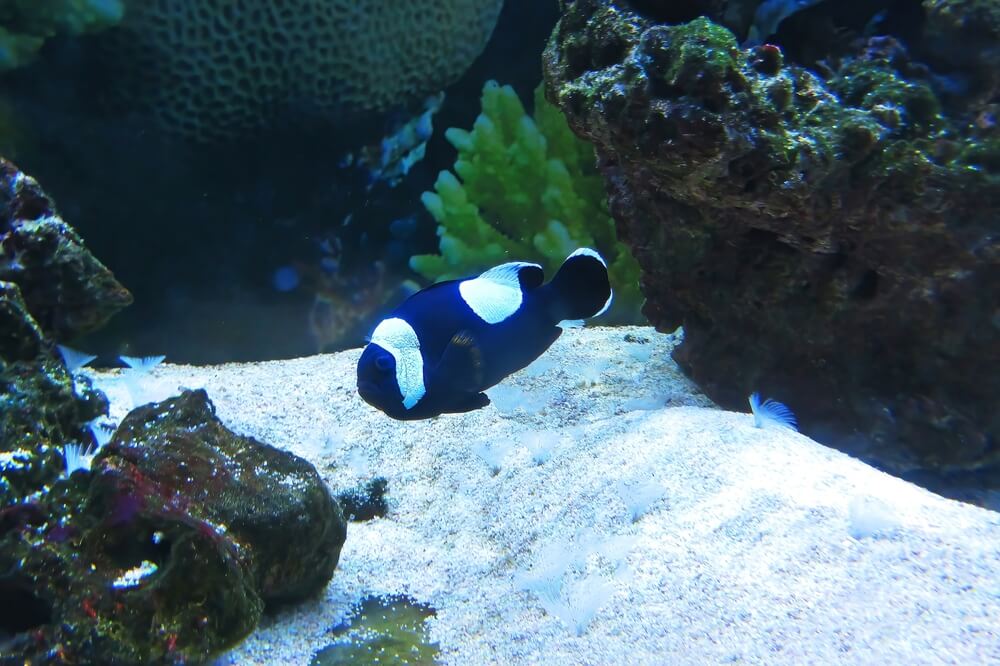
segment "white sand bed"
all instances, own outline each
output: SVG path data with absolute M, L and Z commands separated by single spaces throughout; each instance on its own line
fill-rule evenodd
M 754 429 L 751 415 L 719 411 L 682 376 L 668 354 L 675 340 L 643 327 L 569 330 L 537 364 L 508 379 L 492 394 L 495 404 L 474 413 L 406 423 L 393 421 L 363 403 L 354 391 L 357 350 L 288 361 L 206 367 L 161 366 L 129 391 L 118 373 L 91 373 L 113 401 L 116 421 L 137 400 L 161 399 L 183 388 L 205 388 L 228 427 L 310 459 L 335 492 L 379 475 L 388 479 L 390 514 L 384 518 L 350 526 L 336 575 L 322 596 L 265 621 L 252 636 L 223 660 L 236 664 L 306 664 L 357 599 L 367 594 L 406 594 L 437 609 L 428 626 L 445 664 L 562 664 L 873 664 L 1000 663 L 1000 515 L 939 497 L 782 428 Z

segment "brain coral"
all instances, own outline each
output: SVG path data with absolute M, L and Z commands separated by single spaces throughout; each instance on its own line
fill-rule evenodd
M 342 113 L 381 111 L 442 88 L 458 78 L 485 47 L 503 5 L 500 0 L 206 0 L 128 0 L 124 22 L 101 39 L 116 81 L 116 94 L 127 107 L 144 109 L 155 116 L 164 128 L 196 139 L 211 140 L 235 136 L 265 126 L 287 111 L 309 118 L 334 119 Z

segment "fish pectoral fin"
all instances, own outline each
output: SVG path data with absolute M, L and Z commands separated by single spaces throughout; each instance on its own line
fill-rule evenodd
M 464 413 L 483 408 L 490 404 L 490 399 L 484 392 L 467 394 L 448 409 L 448 413 Z
M 484 374 L 483 354 L 481 349 L 472 334 L 466 330 L 461 330 L 452 337 L 442 356 L 435 373 L 436 379 L 445 385 L 464 392 L 471 392 L 478 391 L 483 388 Z

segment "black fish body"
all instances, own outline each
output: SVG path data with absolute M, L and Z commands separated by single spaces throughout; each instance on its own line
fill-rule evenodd
M 486 406 L 490 401 L 483 391 L 531 363 L 549 348 L 561 333 L 560 321 L 577 320 L 603 313 L 611 303 L 611 290 L 605 262 L 595 251 L 583 248 L 570 255 L 551 282 L 543 284 L 543 271 L 537 264 L 516 262 L 500 265 L 474 278 L 437 283 L 411 296 L 376 327 L 358 363 L 358 392 L 364 400 L 394 418 L 405 420 L 428 418 L 444 413 L 461 413 Z

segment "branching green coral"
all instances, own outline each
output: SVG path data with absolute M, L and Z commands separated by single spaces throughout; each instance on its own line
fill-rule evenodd
M 456 128 L 447 129 L 446 138 L 459 152 L 453 172 L 441 171 L 433 192 L 423 193 L 422 202 L 438 223 L 440 255 L 420 255 L 410 258 L 411 268 L 431 281 L 469 276 L 499 263 L 514 260 L 538 261 L 551 277 L 568 254 L 580 246 L 594 247 L 608 259 L 616 300 L 610 315 L 616 321 L 637 321 L 642 298 L 638 288 L 638 268 L 626 247 L 616 241 L 613 223 L 607 209 L 603 182 L 596 168 L 592 146 L 573 135 L 560 111 L 546 101 L 539 86 L 535 93 L 535 117 L 528 116 L 514 90 L 491 81 L 483 87 L 482 110 L 471 132 Z
M 0 71 L 17 68 L 30 62 L 47 39 L 59 34 L 79 34 L 98 30 L 117 24 L 125 14 L 123 0 L 4 0 L 0 5 Z

